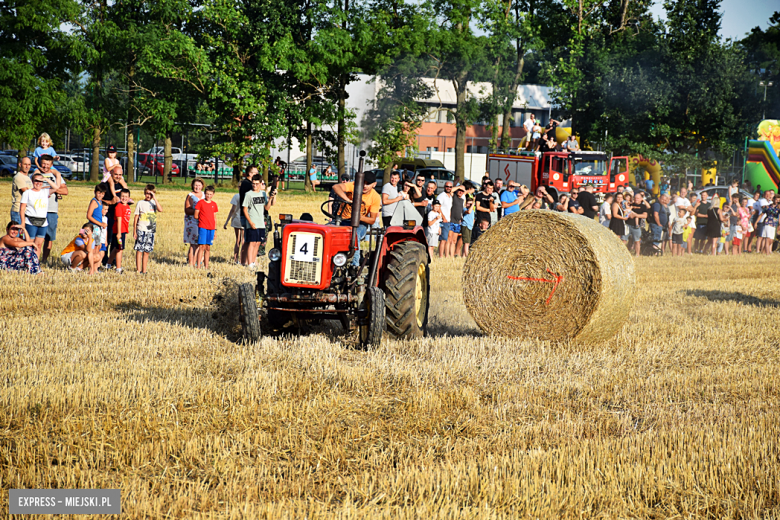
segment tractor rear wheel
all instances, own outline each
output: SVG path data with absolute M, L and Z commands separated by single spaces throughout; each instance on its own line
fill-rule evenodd
M 363 307 L 366 314 L 365 318 L 366 324 L 358 326 L 358 337 L 361 348 L 366 349 L 376 347 L 380 345 L 382 336 L 385 326 L 385 295 L 378 287 L 368 287 L 363 300 Z
M 416 338 L 424 336 L 427 326 L 428 318 L 430 286 L 428 259 L 424 245 L 417 242 L 407 241 L 396 245 L 388 254 L 388 261 L 383 277 L 383 283 L 386 296 L 386 319 L 388 331 L 398 338 Z
M 261 331 L 254 286 L 249 283 L 239 284 L 239 302 L 240 318 L 243 336 L 246 340 L 254 342 L 258 341 L 261 337 Z

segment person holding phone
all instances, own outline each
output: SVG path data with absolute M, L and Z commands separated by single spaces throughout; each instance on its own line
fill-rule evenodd
M 64 265 L 73 272 L 80 272 L 87 269 L 90 275 L 96 273 L 98 268 L 99 262 L 95 249 L 95 244 L 93 236 L 93 225 L 90 221 L 83 225 L 78 234 L 61 252 L 61 260 Z

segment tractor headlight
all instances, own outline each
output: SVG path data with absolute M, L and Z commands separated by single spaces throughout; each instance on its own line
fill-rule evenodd
M 281 254 L 280 250 L 276 248 L 273 248 L 269 251 L 268 256 L 271 261 L 277 261 L 281 259 Z
M 347 258 L 345 254 L 341 253 L 337 253 L 333 258 L 333 262 L 337 267 L 341 267 L 345 265 L 347 260 Z

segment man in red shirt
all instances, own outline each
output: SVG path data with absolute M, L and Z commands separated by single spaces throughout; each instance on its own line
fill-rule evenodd
M 196 204 L 195 209 L 194 216 L 198 221 L 199 233 L 198 244 L 198 248 L 196 252 L 196 267 L 202 267 L 209 268 L 210 248 L 214 240 L 216 225 L 215 214 L 219 211 L 216 202 L 212 201 L 215 191 L 214 186 L 208 186 L 205 190 L 203 199 Z
M 126 235 L 129 230 L 129 225 L 132 213 L 129 203 L 130 201 L 130 190 L 125 188 L 120 191 L 120 201 L 115 208 L 115 216 L 111 248 L 111 254 L 109 258 L 107 267 L 116 266 L 116 271 L 119 275 L 123 272 L 122 265 L 122 252 L 125 246 Z

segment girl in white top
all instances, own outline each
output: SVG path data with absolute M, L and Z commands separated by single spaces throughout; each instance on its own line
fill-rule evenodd
M 236 193 L 231 200 L 231 209 L 225 222 L 223 229 L 227 229 L 228 222 L 234 230 L 236 238 L 234 248 L 234 254 L 233 261 L 240 264 L 240 252 L 243 241 L 243 234 L 244 230 L 241 223 L 240 194 Z
M 107 182 L 111 177 L 111 172 L 114 167 L 120 164 L 120 161 L 116 158 L 117 154 L 116 147 L 112 145 L 108 147 L 107 154 L 108 156 L 105 158 L 103 168 L 103 178 L 102 182 Z

